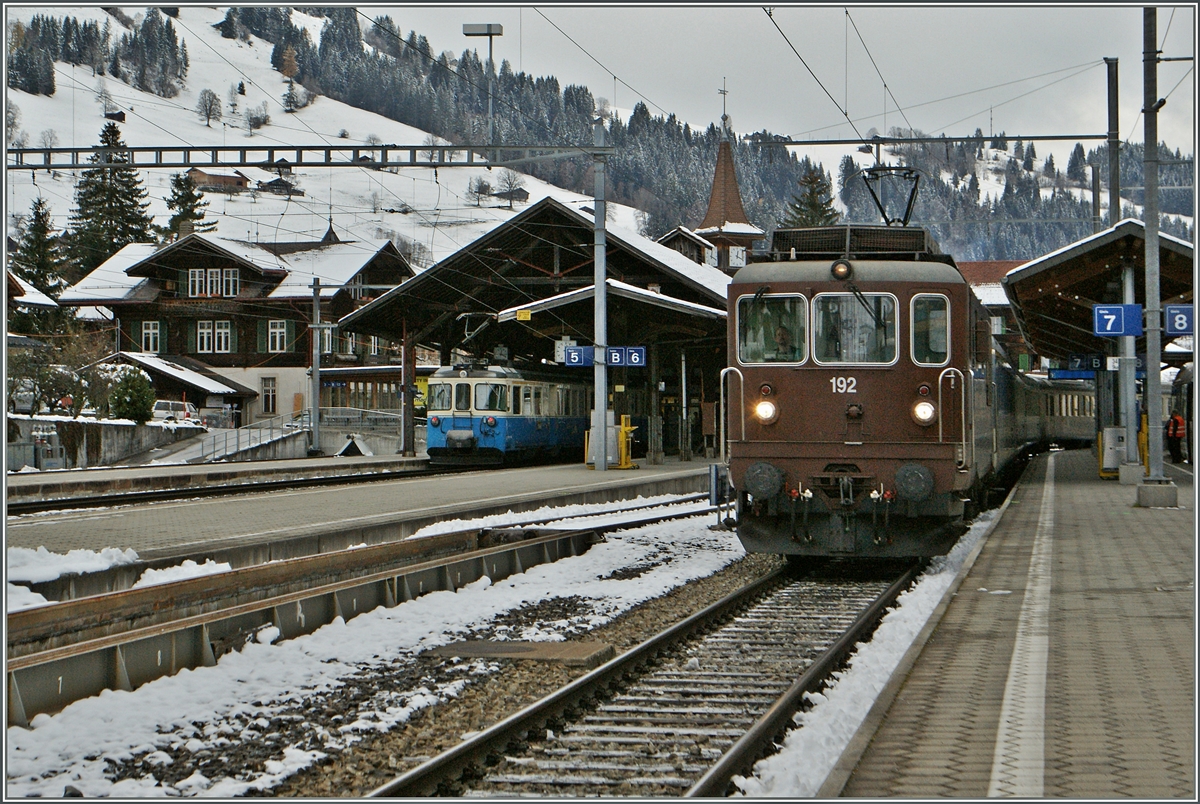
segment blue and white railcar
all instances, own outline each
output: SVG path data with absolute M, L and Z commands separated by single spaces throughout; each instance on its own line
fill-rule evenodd
M 427 450 L 432 465 L 484 465 L 583 458 L 584 439 L 589 423 L 589 387 L 575 379 L 542 372 L 530 372 L 506 366 L 458 367 L 438 369 L 429 377 L 427 395 Z

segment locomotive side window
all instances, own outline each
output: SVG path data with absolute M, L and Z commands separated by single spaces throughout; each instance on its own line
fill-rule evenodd
M 803 363 L 807 358 L 807 301 L 803 296 L 793 295 L 742 296 L 738 303 L 738 354 L 741 364 L 768 363 Z
M 468 383 L 455 383 L 455 410 L 465 411 L 469 411 L 471 406 L 471 385 Z
M 499 384 L 480 382 L 475 387 L 475 406 L 476 410 L 498 411 L 507 412 L 508 408 L 507 395 L 507 386 Z
M 889 294 L 865 294 L 860 292 L 820 294 L 813 300 L 813 354 L 816 361 L 822 364 L 891 364 L 897 360 L 896 336 L 897 330 L 895 297 Z
M 940 366 L 947 364 L 949 357 L 949 310 L 948 299 L 943 295 L 921 294 L 913 297 L 911 304 L 911 345 L 913 362 L 919 365 Z
M 446 383 L 430 383 L 427 388 L 426 407 L 428 411 L 446 411 L 451 410 L 452 404 L 452 389 L 450 384 Z

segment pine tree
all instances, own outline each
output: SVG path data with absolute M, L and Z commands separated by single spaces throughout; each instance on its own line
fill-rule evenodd
M 1057 171 L 1052 152 L 1047 158 L 1044 164 L 1043 174 L 1049 178 L 1053 178 L 1057 176 Z
M 52 299 L 57 299 L 67 285 L 60 273 L 63 259 L 57 236 L 53 235 L 49 205 L 39 196 L 32 204 L 30 216 L 22 227 L 16 251 L 12 255 L 12 271 L 20 278 Z M 32 309 L 27 310 L 10 309 L 8 324 L 11 331 L 32 335 L 61 333 L 68 317 L 62 308 L 50 310 Z M 19 307 L 19 299 L 14 301 Z
M 799 181 L 800 193 L 793 196 L 780 223 L 780 228 L 798 228 L 833 225 L 840 221 L 840 215 L 833 206 L 830 190 L 830 184 L 821 171 L 817 169 L 806 173 Z
M 1066 173 L 1068 179 L 1081 182 L 1085 181 L 1086 177 L 1085 173 L 1086 159 L 1083 147 L 1077 142 L 1069 157 Z
M 128 164 L 128 156 L 118 151 L 93 155 L 91 160 L 97 167 L 83 171 L 76 187 L 75 200 L 76 208 L 70 216 L 70 230 L 67 239 L 68 251 L 74 275 L 81 278 L 129 243 L 152 241 L 153 217 L 146 212 L 149 206 L 148 193 L 136 169 Z M 111 149 L 126 149 L 117 124 L 108 121 L 102 129 L 100 147 Z
M 201 232 L 211 231 L 217 225 L 216 221 L 203 222 L 208 203 L 197 189 L 191 177 L 186 173 L 178 173 L 172 175 L 170 195 L 167 199 L 167 207 L 175 212 L 169 220 L 166 228 L 159 231 L 165 236 L 177 235 L 180 230 L 180 224 L 184 221 L 192 221 L 194 231 Z

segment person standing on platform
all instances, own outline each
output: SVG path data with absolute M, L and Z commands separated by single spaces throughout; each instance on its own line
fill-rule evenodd
M 1179 411 L 1174 411 L 1167 425 L 1167 444 L 1173 463 L 1181 463 L 1183 459 L 1182 452 L 1182 442 L 1186 434 L 1186 422 Z

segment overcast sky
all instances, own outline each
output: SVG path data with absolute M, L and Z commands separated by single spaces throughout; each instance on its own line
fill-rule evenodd
M 1144 129 L 1138 114 L 1143 98 L 1143 14 L 1141 6 L 854 7 L 834 6 L 774 6 L 772 20 L 761 6 L 670 6 L 651 8 L 605 6 L 541 7 L 507 6 L 359 7 L 367 15 L 389 14 L 405 36 L 411 29 L 427 36 L 435 51 L 457 54 L 474 45 L 486 59 L 487 40 L 464 37 L 462 23 L 502 23 L 504 35 L 494 40 L 495 58 L 535 76 L 556 75 L 563 86 L 580 83 L 624 110 L 644 99 L 653 114 L 675 113 L 683 121 L 702 127 L 721 118 L 723 82 L 728 89 L 727 108 L 738 133 L 766 130 L 798 139 L 855 137 L 841 110 L 846 108 L 859 133 L 909 125 L 928 134 L 967 135 L 978 129 L 1026 136 L 1032 134 L 1104 134 L 1107 129 L 1107 80 L 1103 57 L 1119 58 L 1121 138 L 1142 142 Z M 1167 62 L 1158 66 L 1159 97 L 1172 93 L 1159 115 L 1160 139 L 1194 154 L 1195 84 L 1190 62 Z M 1158 10 L 1158 38 L 1165 57 L 1193 56 L 1196 20 L 1192 6 Z M 1051 150 L 1067 155 L 1073 143 L 1038 146 L 1039 156 Z

